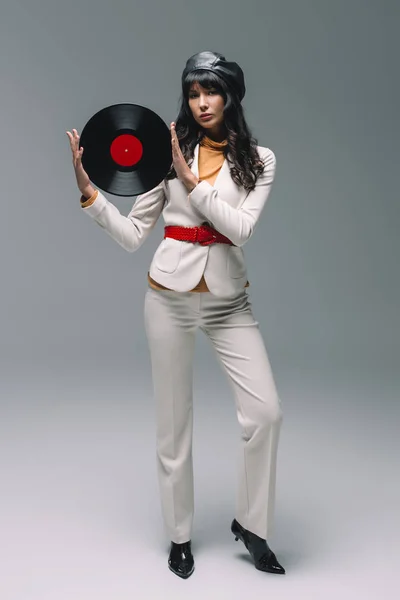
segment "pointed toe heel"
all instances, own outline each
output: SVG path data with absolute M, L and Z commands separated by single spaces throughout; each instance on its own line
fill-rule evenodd
M 241 526 L 236 519 L 233 519 L 231 526 L 231 530 L 235 537 L 235 541 L 241 540 L 250 554 L 253 560 L 255 568 L 261 571 L 278 574 L 285 574 L 285 569 L 278 561 L 273 551 L 269 547 L 266 540 L 260 537 Z
M 191 542 L 190 540 L 184 543 L 179 543 L 171 542 L 171 546 L 168 561 L 169 568 L 173 573 L 182 578 L 186 579 L 191 576 L 194 571 L 194 560 L 191 548 Z

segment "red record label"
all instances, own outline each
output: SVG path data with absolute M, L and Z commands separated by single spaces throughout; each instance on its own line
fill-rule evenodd
M 130 134 L 123 134 L 116 137 L 113 141 L 110 148 L 111 157 L 119 166 L 130 167 L 139 162 L 143 154 L 143 146 L 139 139 L 135 136 Z

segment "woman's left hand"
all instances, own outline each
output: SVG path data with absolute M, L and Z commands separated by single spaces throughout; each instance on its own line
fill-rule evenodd
M 190 192 L 197 184 L 198 180 L 187 164 L 179 145 L 179 143 L 175 128 L 175 122 L 172 122 L 170 127 L 171 133 L 172 156 L 173 160 L 173 165 L 178 177 L 187 188 Z

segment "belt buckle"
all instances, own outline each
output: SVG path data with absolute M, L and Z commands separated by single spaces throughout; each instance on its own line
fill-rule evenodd
M 197 228 L 197 240 L 199 244 L 205 246 L 214 243 L 217 237 L 210 229 L 209 226 L 201 225 L 201 226 Z M 199 239 L 199 234 L 206 234 L 207 236 L 205 239 L 202 235 L 202 239 Z

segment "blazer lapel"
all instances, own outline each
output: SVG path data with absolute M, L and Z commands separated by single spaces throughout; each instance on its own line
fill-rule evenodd
M 223 188 L 226 189 L 227 184 L 232 181 L 230 173 L 229 167 L 226 157 L 221 167 L 213 184 L 213 187 L 219 191 L 222 191 Z
M 194 151 L 193 161 L 192 164 L 190 168 L 191 170 L 198 179 L 199 175 L 198 165 L 199 147 L 199 143 L 195 146 Z

